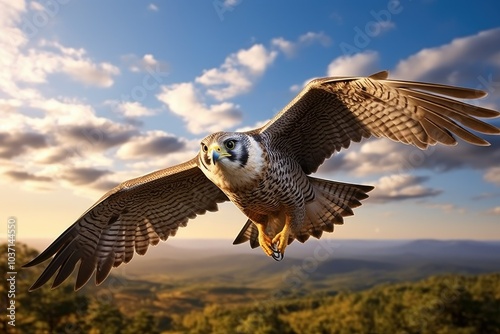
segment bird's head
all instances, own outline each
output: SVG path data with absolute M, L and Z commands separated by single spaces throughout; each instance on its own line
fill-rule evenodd
M 228 182 L 234 184 L 244 180 L 256 173 L 261 173 L 263 155 L 260 146 L 253 137 L 247 134 L 238 132 L 218 132 L 204 138 L 200 144 L 199 163 L 202 170 L 212 181 L 220 186 L 224 182 Z
M 231 169 L 244 168 L 248 161 L 249 155 L 248 147 L 250 144 L 248 136 L 242 133 L 231 133 L 219 132 L 208 136 L 201 141 L 200 146 L 200 159 L 207 170 L 212 170 L 216 168 L 225 169 Z

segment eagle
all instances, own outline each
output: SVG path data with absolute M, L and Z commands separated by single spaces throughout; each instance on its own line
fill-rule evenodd
M 367 198 L 373 186 L 345 183 L 317 178 L 311 176 L 327 158 L 336 152 L 349 148 L 351 142 L 360 142 L 363 138 L 382 137 L 423 149 L 436 144 L 457 145 L 456 136 L 473 145 L 488 146 L 488 142 L 472 132 L 500 135 L 500 128 L 477 119 L 499 117 L 497 111 L 467 104 L 451 98 L 473 99 L 485 96 L 483 91 L 439 84 L 388 79 L 388 71 L 382 71 L 367 77 L 330 77 L 314 79 L 307 84 L 292 101 L 264 126 L 245 132 L 216 132 L 201 140 L 198 154 L 187 162 L 123 182 L 108 192 L 38 256 L 23 267 L 30 267 L 52 259 L 30 290 L 34 290 L 45 284 L 54 274 L 53 289 L 65 281 L 79 263 L 75 286 L 76 291 L 87 283 L 94 274 L 96 284 L 103 282 L 113 268 L 130 261 L 136 253 L 144 255 L 149 247 L 174 236 L 179 227 L 187 225 L 188 220 L 209 211 L 217 211 L 219 202 L 231 201 L 245 214 L 248 219 L 233 244 L 248 242 L 252 248 L 260 246 L 266 254 L 279 261 L 283 258 L 286 248 L 294 239 L 304 243 L 311 236 L 319 239 L 324 232 L 331 232 Z

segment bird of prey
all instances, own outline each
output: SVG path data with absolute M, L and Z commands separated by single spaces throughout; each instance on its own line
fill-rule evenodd
M 367 77 L 329 77 L 311 80 L 288 105 L 263 127 L 245 132 L 217 132 L 202 139 L 197 156 L 182 164 L 154 172 L 122 183 L 107 193 L 89 209 L 45 250 L 25 266 L 37 265 L 51 258 L 51 262 L 30 289 L 39 288 L 55 275 L 52 287 L 58 287 L 80 263 L 74 289 L 80 289 L 95 274 L 96 284 L 100 284 L 107 276 L 112 268 L 131 260 L 135 252 L 145 254 L 149 246 L 174 235 L 180 226 L 186 226 L 188 220 L 207 211 L 217 211 L 217 203 L 231 201 L 249 218 L 233 244 L 249 241 L 252 249 L 260 245 L 266 254 L 280 260 L 283 256 L 287 245 L 295 239 L 304 242 L 311 236 L 320 238 L 323 232 L 332 232 L 335 224 L 343 224 L 343 217 L 353 215 L 352 209 L 361 205 L 360 201 L 367 198 L 373 186 L 350 184 L 310 177 L 330 155 L 367 137 L 383 137 L 423 149 L 436 144 L 457 145 L 456 136 L 471 144 L 484 146 L 490 144 L 467 129 L 486 134 L 500 134 L 500 129 L 476 118 L 493 118 L 499 116 L 500 112 L 467 104 L 450 98 L 473 99 L 487 95 L 483 91 L 437 84 L 386 79 L 389 72 L 383 71 Z

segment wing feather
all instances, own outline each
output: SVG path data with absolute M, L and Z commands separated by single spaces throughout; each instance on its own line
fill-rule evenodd
M 240 244 L 245 242 L 249 240 L 251 248 L 255 248 L 259 246 L 260 244 L 258 240 L 258 230 L 254 223 L 250 220 L 247 220 L 246 224 L 244 226 L 238 235 L 233 242 L 234 245 Z
M 490 145 L 487 141 L 471 131 L 487 134 L 500 134 L 500 129 L 475 117 L 492 118 L 500 115 L 497 111 L 475 106 L 449 98 L 473 99 L 485 96 L 485 92 L 478 90 L 437 84 L 396 80 L 387 80 L 388 71 L 383 71 L 368 77 L 326 78 L 312 80 L 286 107 L 264 126 L 254 131 L 266 139 L 272 148 L 285 150 L 297 160 L 307 174 L 314 173 L 322 163 L 336 151 L 349 147 L 350 143 L 359 141 L 372 136 L 387 138 L 424 149 L 437 143 L 448 145 L 456 145 L 456 136 L 474 145 Z
M 173 235 L 180 226 L 186 226 L 188 220 L 208 211 L 217 211 L 217 204 L 228 200 L 225 194 L 203 175 L 196 163 L 197 157 L 186 163 L 152 173 L 123 183 L 113 189 L 106 194 L 36 258 L 24 266 L 34 266 L 52 258 L 47 267 L 30 289 L 34 290 L 47 283 L 50 278 L 57 274 L 51 287 L 57 287 L 70 276 L 80 262 L 75 289 L 79 289 L 95 274 L 95 280 L 98 285 L 108 276 L 112 268 L 128 262 L 132 259 L 135 252 L 141 255 L 146 253 L 150 245 L 155 245 Z

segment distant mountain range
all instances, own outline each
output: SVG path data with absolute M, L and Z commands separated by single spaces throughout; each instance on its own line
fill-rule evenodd
M 261 281 L 271 282 L 296 275 L 313 282 L 335 281 L 339 282 L 352 276 L 363 276 L 367 286 L 386 280 L 396 280 L 419 279 L 433 274 L 444 273 L 468 273 L 475 274 L 487 272 L 500 271 L 500 241 L 442 240 L 362 240 L 312 239 L 303 244 L 296 241 L 289 246 L 283 261 L 277 262 L 267 256 L 258 248 L 252 250 L 248 244 L 233 246 L 231 240 L 195 239 L 172 239 L 167 242 L 150 248 L 145 256 L 135 255 L 130 263 L 115 270 L 115 274 L 125 273 L 128 278 L 159 281 L 201 281 L 206 282 L 211 280 L 263 285 Z M 42 249 L 47 242 L 34 240 L 28 244 L 33 247 Z
M 244 284 L 251 287 L 272 287 L 282 281 L 300 279 L 303 287 L 320 285 L 326 287 L 351 288 L 362 288 L 385 282 L 421 279 L 431 275 L 447 273 L 475 274 L 500 271 L 500 242 L 420 240 L 399 241 L 357 240 L 330 240 L 311 240 L 303 244 L 296 242 L 289 246 L 284 260 L 277 262 L 264 255 L 260 249 L 251 250 L 248 245 L 232 246 L 230 241 L 185 241 L 174 246 L 151 249 L 152 253 L 150 258 L 136 258 L 126 267 L 126 274 L 142 279 L 162 281 L 165 276 L 174 281 L 195 282 L 225 282 L 229 284 Z
M 303 244 L 295 241 L 288 247 L 283 263 L 303 260 L 316 257 L 323 258 L 327 256 L 332 259 L 345 258 L 365 259 L 388 258 L 401 260 L 406 258 L 423 259 L 470 260 L 490 260 L 500 259 L 500 241 L 448 240 L 421 239 L 417 240 L 364 240 L 311 239 Z M 260 248 L 251 249 L 248 244 L 232 246 L 232 240 L 216 239 L 170 239 L 166 242 L 163 242 L 156 246 L 150 247 L 146 255 L 142 256 L 135 254 L 134 258 L 128 266 L 143 267 L 147 261 L 165 260 L 169 259 L 174 262 L 187 263 L 187 261 L 200 261 L 202 265 L 206 259 L 221 261 L 220 265 L 230 266 L 233 261 L 244 255 L 248 255 L 256 261 L 260 260 L 264 263 L 277 264 L 271 259 L 264 255 Z M 33 247 L 42 251 L 51 241 L 44 239 L 28 239 L 22 241 Z
M 419 280 L 430 276 L 444 274 L 476 274 L 500 272 L 500 241 L 442 240 L 358 240 L 314 239 L 302 244 L 295 242 L 288 247 L 285 257 L 280 263 L 266 256 L 259 248 L 252 250 L 248 244 L 233 246 L 231 240 L 199 240 L 173 239 L 150 248 L 145 256 L 135 255 L 131 262 L 113 270 L 110 277 L 100 287 L 93 287 L 91 282 L 84 290 L 94 292 L 111 291 L 120 302 L 127 303 L 135 298 L 150 298 L 152 303 L 161 300 L 161 309 L 183 312 L 215 302 L 228 302 L 241 303 L 250 300 L 272 298 L 276 295 L 283 296 L 293 296 L 314 293 L 334 294 L 342 290 L 363 290 L 379 284 Z M 30 246 L 41 250 L 49 243 L 45 240 L 22 240 Z M 129 307 L 133 310 L 134 304 L 130 303 Z

